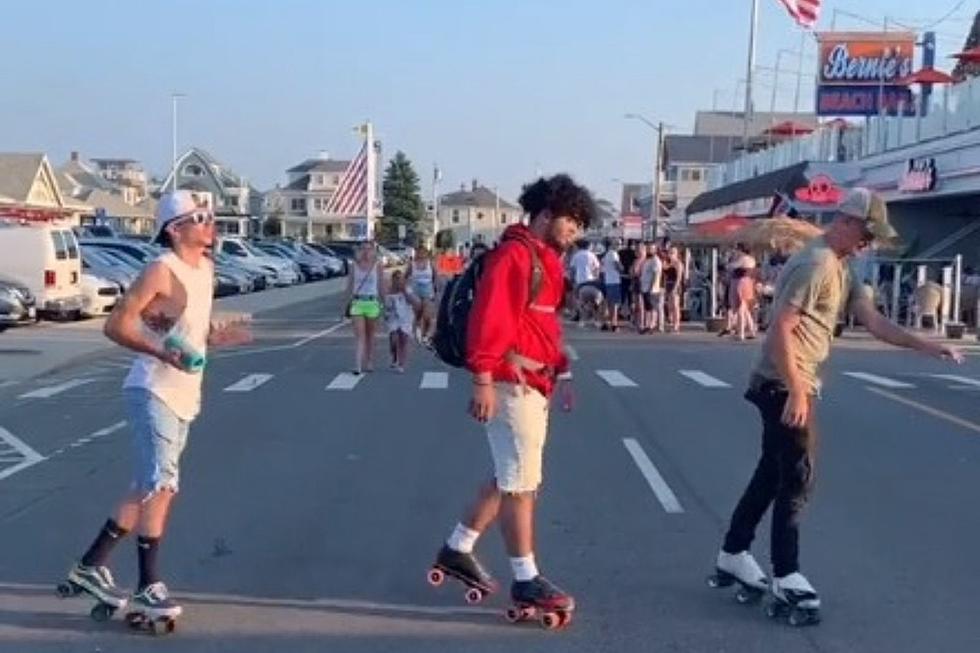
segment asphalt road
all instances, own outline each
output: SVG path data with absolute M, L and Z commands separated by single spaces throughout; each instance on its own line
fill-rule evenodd
M 578 610 L 572 627 L 557 633 L 505 623 L 502 595 L 471 608 L 456 584 L 433 589 L 424 582 L 428 566 L 490 462 L 484 435 L 464 414 L 469 379 L 417 351 L 406 375 L 389 373 L 379 343 L 379 370 L 348 389 L 342 374 L 352 363 L 350 332 L 335 297 L 257 316 L 258 342 L 246 349 L 215 354 L 207 370 L 205 410 L 191 431 L 179 498 L 163 548 L 164 577 L 186 608 L 177 633 L 160 641 L 127 630 L 120 621 L 93 623 L 85 599 L 59 600 L 52 589 L 93 536 L 128 481 L 129 440 L 119 390 L 127 358 L 118 352 L 61 369 L 56 374 L 0 387 L 0 651 L 633 651 L 820 651 L 844 653 L 961 652 L 980 650 L 975 590 L 980 573 L 980 511 L 980 356 L 957 368 L 907 353 L 851 346 L 834 354 L 820 410 L 821 445 L 816 491 L 803 528 L 803 567 L 824 599 L 823 624 L 802 630 L 769 621 L 758 607 L 738 606 L 730 593 L 705 586 L 729 512 L 752 471 L 760 444 L 755 410 L 740 397 L 755 347 L 696 335 L 642 337 L 569 329 L 580 401 L 574 413 L 554 415 L 539 510 L 538 559 L 544 573 L 577 596 Z M 510 572 L 498 533 L 492 531 L 477 546 L 485 561 L 506 584 Z M 135 582 L 135 543 L 118 548 L 112 566 L 121 585 Z M 768 526 L 764 523 L 754 549 L 761 563 L 768 559 Z

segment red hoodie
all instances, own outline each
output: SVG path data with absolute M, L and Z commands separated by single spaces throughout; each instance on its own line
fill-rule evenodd
M 522 370 L 526 383 L 548 397 L 552 393 L 556 375 L 568 370 L 568 359 L 563 350 L 560 308 L 564 293 L 564 272 L 559 254 L 522 225 L 513 225 L 504 232 L 500 246 L 486 254 L 485 268 L 479 281 L 467 329 L 467 360 L 469 369 L 476 374 L 490 372 L 496 382 L 519 383 L 519 378 L 513 364 L 506 359 L 506 355 L 513 353 L 546 366 L 541 372 Z M 533 263 L 529 245 L 536 248 L 543 274 L 537 296 L 530 298 Z

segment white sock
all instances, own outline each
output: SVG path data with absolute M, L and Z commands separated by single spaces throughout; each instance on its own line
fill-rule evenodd
M 480 534 L 480 532 L 469 528 L 462 523 L 458 523 L 447 541 L 447 545 L 452 549 L 461 553 L 471 553 Z
M 522 582 L 532 580 L 540 574 L 536 565 L 534 553 L 521 557 L 511 557 L 510 561 L 515 580 Z

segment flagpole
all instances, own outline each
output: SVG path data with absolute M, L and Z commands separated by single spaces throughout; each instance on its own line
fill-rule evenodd
M 758 24 L 759 0 L 752 0 L 751 18 L 746 83 L 746 90 L 743 131 L 743 147 L 747 148 L 749 136 L 749 127 L 753 112 L 753 74 L 755 66 L 756 50 L 756 33 Z
M 364 127 L 366 162 L 366 181 L 367 185 L 366 194 L 366 223 L 365 236 L 366 240 L 372 240 L 374 237 L 374 224 L 373 219 L 375 215 L 376 191 L 376 154 L 374 148 L 374 139 L 373 126 L 370 121 L 366 121 Z

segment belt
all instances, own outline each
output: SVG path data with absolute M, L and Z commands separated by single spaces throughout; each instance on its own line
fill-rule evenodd
M 357 295 L 353 295 L 353 299 L 358 300 L 371 301 L 379 299 L 376 295 Z

